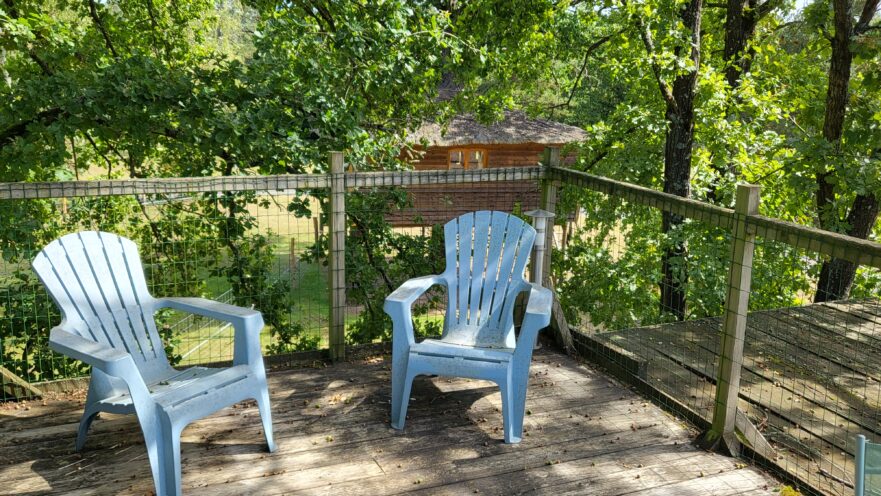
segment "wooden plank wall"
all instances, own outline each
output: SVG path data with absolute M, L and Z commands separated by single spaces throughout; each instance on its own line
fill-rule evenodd
M 473 183 L 442 186 L 409 186 L 412 208 L 395 212 L 386 219 L 395 226 L 408 227 L 441 224 L 466 212 L 478 210 L 494 210 L 511 212 L 518 208 L 522 212 L 539 208 L 540 191 L 536 182 L 499 181 L 491 183 Z M 520 144 L 473 145 L 461 146 L 435 146 L 416 150 L 425 154 L 420 158 L 411 160 L 416 170 L 447 170 L 449 150 L 466 148 L 487 150 L 487 169 L 507 167 L 532 167 L 538 164 L 547 145 L 534 143 Z M 576 155 L 569 154 L 563 162 L 573 161 Z
M 425 154 L 419 159 L 412 161 L 416 170 L 434 170 L 447 169 L 449 151 L 454 149 L 469 148 L 487 150 L 487 168 L 522 166 L 534 166 L 540 161 L 541 155 L 546 145 L 532 143 L 530 144 L 476 145 L 449 147 L 429 147 L 425 150 Z
M 523 212 L 538 208 L 540 201 L 540 189 L 537 181 L 496 181 L 494 182 L 453 184 L 445 185 L 416 185 L 406 187 L 413 207 L 394 211 L 385 217 L 392 225 L 402 227 L 427 226 L 445 223 L 451 219 L 468 212 L 479 210 L 496 210 L 510 213 L 516 209 Z

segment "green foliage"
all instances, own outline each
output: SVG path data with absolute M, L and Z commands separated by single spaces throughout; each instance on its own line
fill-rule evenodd
M 255 234 L 244 238 L 240 242 L 230 241 L 232 255 L 226 263 L 216 268 L 213 274 L 223 276 L 231 283 L 235 304 L 259 309 L 263 315 L 265 324 L 270 327 L 271 342 L 269 352 L 280 353 L 314 348 L 317 343 L 315 339 L 304 335 L 302 325 L 292 321 L 290 280 L 286 278 L 275 278 L 268 269 L 273 265 L 275 257 L 267 235 Z
M 12 1 L 0 7 L 0 46 L 3 79 L 0 94 L 0 179 L 10 181 L 323 172 L 328 150 L 345 150 L 349 161 L 366 167 L 399 168 L 400 135 L 437 110 L 432 98 L 445 67 L 467 50 L 450 31 L 449 16 L 430 5 L 393 1 L 370 5 L 359 2 L 339 2 L 316 8 L 286 3 L 188 0 L 169 3 L 146 1 L 93 3 L 60 0 L 49 2 Z M 260 201 L 252 193 L 179 199 L 129 197 L 74 200 L 64 206 L 41 201 L 1 202 L 0 242 L 7 265 L 24 265 L 37 248 L 63 233 L 85 228 L 112 231 L 134 238 L 140 247 L 150 285 L 158 295 L 205 295 L 205 280 L 212 275 L 224 276 L 232 288 L 236 302 L 260 308 L 273 335 L 271 351 L 282 352 L 316 345 L 289 316 L 290 283 L 270 274 L 272 250 L 250 211 Z M 173 349 L 177 338 L 170 332 L 173 315 L 158 315 L 166 346 Z M 307 195 L 288 205 L 298 215 L 311 215 Z M 54 307 L 44 298 L 34 312 L 48 316 Z M 43 327 L 28 324 L 22 334 L 45 334 Z
M 393 210 L 405 208 L 410 205 L 407 191 L 400 189 L 377 189 L 369 191 L 359 191 L 347 195 L 347 215 L 349 233 L 346 246 L 347 292 L 348 303 L 363 307 L 356 320 L 347 326 L 347 340 L 353 343 L 363 343 L 391 339 L 391 321 L 383 310 L 384 298 L 402 283 L 411 278 L 429 274 L 440 274 L 444 268 L 444 243 L 442 226 L 435 226 L 424 236 L 395 232 L 385 218 Z M 440 303 L 442 295 L 439 291 L 433 291 L 413 308 L 414 317 L 426 314 Z M 416 319 L 416 331 L 419 335 L 440 334 L 436 323 Z
M 0 300 L 2 307 L 3 331 L 0 335 L 0 359 L 5 367 L 20 377 L 32 381 L 57 379 L 83 373 L 87 369 L 82 363 L 65 359 L 56 355 L 48 349 L 49 330 L 61 320 L 58 312 L 34 274 L 28 270 L 19 270 L 6 278 L 0 286 Z
M 327 152 L 340 149 L 357 170 L 401 169 L 402 139 L 423 120 L 468 111 L 489 120 L 512 106 L 586 128 L 589 139 L 573 148 L 576 168 L 660 190 L 667 118 L 657 83 L 698 70 L 691 190 L 693 197 L 731 207 L 737 181 L 763 185 L 762 214 L 845 231 L 845 214 L 855 195 L 881 192 L 881 44 L 870 34 L 853 38 L 854 66 L 842 145 L 831 147 L 822 135 L 830 44 L 825 34 L 832 15 L 828 1 L 817 0 L 798 12 L 794 4 L 781 3 L 761 20 L 748 47 L 752 68 L 733 89 L 723 76 L 731 61 L 723 59 L 725 9 L 704 8 L 700 68 L 688 59 L 690 36 L 678 16 L 684 2 L 618 1 L 555 2 L 550 0 L 287 2 L 268 0 L 180 0 L 168 3 L 145 0 L 90 2 L 11 0 L 0 6 L 0 180 L 10 181 L 203 176 L 327 172 Z M 0 288 L 6 305 L 0 337 L 4 363 L 16 362 L 17 372 L 34 379 L 66 373 L 44 345 L 54 308 L 24 268 L 37 249 L 58 236 L 79 229 L 103 229 L 132 237 L 139 244 L 151 287 L 159 295 L 212 295 L 205 281 L 213 275 L 227 282 L 237 303 L 261 309 L 272 334 L 272 353 L 316 346 L 291 316 L 291 282 L 272 274 L 271 233 L 260 232 L 254 212 L 268 201 L 252 192 L 170 198 L 162 197 L 0 201 L 0 248 L 6 268 Z M 585 192 L 564 192 L 560 206 L 572 212 L 581 207 L 586 229 L 572 234 L 565 254 L 556 258 L 553 270 L 571 320 L 588 317 L 593 325 L 610 328 L 659 322 L 657 296 L 662 252 L 678 240 L 688 245 L 688 259 L 672 261 L 687 289 L 690 317 L 719 314 L 724 296 L 730 235 L 693 221 L 663 236 L 658 213 Z M 373 189 L 348 194 L 348 303 L 363 309 L 348 327 L 351 342 L 388 339 L 391 326 L 381 308 L 384 296 L 407 278 L 443 270 L 442 234 L 437 227 L 421 236 L 390 228 L 383 217 L 409 204 L 403 190 Z M 773 242 L 757 246 L 751 306 L 761 308 L 804 303 L 819 270 L 817 257 Z M 327 218 L 327 192 L 302 192 L 285 207 L 294 216 Z M 435 292 L 417 306 L 417 333 L 438 334 L 439 320 L 423 317 L 439 304 L 441 293 Z M 816 174 L 833 169 L 834 201 L 820 213 L 815 209 Z M 878 295 L 878 271 L 859 271 L 853 295 Z M 158 316 L 167 347 L 175 348 L 171 314 Z M 314 261 L 327 252 L 327 238 L 321 238 L 306 257 Z M 435 99 L 439 84 L 462 89 L 451 99 Z M 654 52 L 645 49 L 644 32 L 654 40 Z
M 741 75 L 739 85 L 732 89 L 723 74 L 730 62 L 722 59 L 726 10 L 705 8 L 695 110 L 695 144 L 692 150 L 691 197 L 733 207 L 735 183 L 746 182 L 763 185 L 761 214 L 810 225 L 819 225 L 821 216 L 833 219 L 823 224 L 840 231 L 848 228 L 844 220 L 856 194 L 881 194 L 881 161 L 878 127 L 881 122 L 879 80 L 881 53 L 877 36 L 867 34 L 854 38 L 854 62 L 842 146 L 832 148 L 822 135 L 831 47 L 825 31 L 832 25 L 830 3 L 817 0 L 800 12 L 791 4 L 779 4 L 760 21 L 748 47 L 753 70 Z M 657 63 L 662 81 L 671 81 L 677 74 L 694 69 L 686 58 L 688 34 L 675 17 L 683 2 L 582 2 L 556 15 L 554 31 L 566 49 L 549 52 L 554 70 L 537 85 L 540 91 L 524 91 L 518 96 L 535 112 L 586 127 L 590 137 L 578 147 L 576 168 L 658 189 L 662 188 L 662 161 L 665 131 L 664 108 L 651 62 Z M 671 241 L 660 234 L 660 219 L 590 193 L 561 198 L 570 211 L 580 205 L 587 230 L 572 235 L 565 254 L 554 262 L 561 297 L 575 319 L 589 316 L 592 324 L 609 328 L 658 322 L 656 289 L 662 245 Z M 818 255 L 792 249 L 785 244 L 766 242 L 757 246 L 750 303 L 755 310 L 809 303 L 819 271 Z M 688 245 L 688 304 L 691 318 L 719 314 L 724 297 L 729 241 L 727 234 L 692 222 L 680 234 Z M 817 173 L 834 169 L 834 200 L 825 212 L 816 211 Z M 859 271 L 852 295 L 878 297 L 877 270 Z M 654 54 L 647 51 L 637 20 L 644 25 L 654 40 Z M 877 240 L 881 230 L 877 222 L 872 237 Z

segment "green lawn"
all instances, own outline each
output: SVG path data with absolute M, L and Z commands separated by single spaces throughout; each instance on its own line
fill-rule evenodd
M 285 210 L 288 197 L 277 197 L 268 209 L 254 205 L 249 208 L 258 221 L 257 231 L 268 235 L 275 259 L 269 272 L 272 278 L 290 278 L 291 290 L 291 301 L 290 312 L 292 321 L 301 325 L 306 333 L 321 337 L 321 346 L 326 346 L 327 326 L 329 311 L 326 268 L 316 263 L 304 262 L 301 257 L 316 240 L 312 218 L 297 218 Z M 200 363 L 231 359 L 233 351 L 233 329 L 222 327 L 222 323 L 212 321 L 179 335 L 180 342 L 175 353 L 185 356 L 181 364 Z M 230 285 L 226 278 L 204 274 L 208 297 L 216 297 L 230 290 Z M 261 333 L 261 342 L 265 350 L 270 344 L 271 328 L 267 325 Z M 296 267 L 291 270 L 292 248 L 296 259 Z

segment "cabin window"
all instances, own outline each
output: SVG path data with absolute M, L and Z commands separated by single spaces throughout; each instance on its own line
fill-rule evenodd
M 481 169 L 486 166 L 487 158 L 487 154 L 485 150 L 481 149 L 469 149 L 454 149 L 449 152 L 449 169 L 453 170 L 460 169 Z

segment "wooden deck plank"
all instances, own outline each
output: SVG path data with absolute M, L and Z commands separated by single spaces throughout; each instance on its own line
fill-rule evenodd
M 744 366 L 740 392 L 742 409 L 751 416 L 780 451 L 779 465 L 808 480 L 813 480 L 820 489 L 830 494 L 847 494 L 851 491 L 836 479 L 849 480 L 853 469 L 854 438 L 859 432 L 881 436 L 881 333 L 881 302 L 860 301 L 829 303 L 804 307 L 750 313 L 745 345 Z M 647 361 L 647 381 L 660 390 L 684 402 L 708 420 L 714 391 L 713 387 L 695 387 L 700 381 L 715 382 L 719 341 L 719 319 L 703 319 L 594 335 L 593 339 L 608 342 L 635 354 L 637 359 Z
M 754 342 L 755 347 L 746 347 L 740 395 L 742 399 L 741 409 L 756 418 L 766 420 L 768 427 L 767 436 L 778 449 L 781 456 L 779 463 L 798 474 L 815 478 L 820 468 L 843 479 L 852 471 L 852 464 L 847 456 L 840 455 L 842 450 L 847 450 L 851 443 L 847 440 L 849 432 L 859 432 L 859 427 L 831 411 L 805 415 L 799 404 L 805 396 L 798 396 L 799 389 L 803 392 L 811 386 L 806 383 L 788 390 L 783 382 L 793 382 L 791 369 L 787 371 L 786 376 L 768 377 L 758 374 L 751 355 L 760 354 L 755 350 L 774 351 L 774 345 Z M 705 361 L 695 358 L 682 350 L 695 349 L 695 342 L 679 343 L 676 338 L 702 340 L 682 331 L 686 323 L 680 323 L 673 326 L 664 326 L 660 329 L 653 329 L 653 336 L 646 330 L 635 330 L 630 338 L 646 343 L 655 355 L 651 364 L 658 365 L 658 357 L 667 358 L 666 368 L 680 369 L 673 374 L 668 369 L 663 372 L 667 378 L 661 381 L 674 397 L 688 397 L 688 393 L 681 386 L 695 380 L 682 375 L 691 374 L 714 381 L 716 368 Z M 649 377 L 653 380 L 660 374 L 656 368 L 649 368 Z M 712 401 L 712 397 L 692 401 L 699 404 Z M 673 382 L 668 379 L 671 375 L 679 375 Z M 817 410 L 824 410 L 823 404 L 817 403 Z M 712 345 L 703 345 L 704 353 Z M 793 406 L 783 409 L 785 403 Z M 704 409 L 708 418 L 709 410 Z
M 860 376 L 819 358 L 813 360 L 810 355 L 783 339 L 771 339 L 760 330 L 765 321 L 751 316 L 751 326 L 745 350 L 741 396 L 757 405 L 774 410 L 793 425 L 798 425 L 818 437 L 832 442 L 834 447 L 853 453 L 853 434 L 864 431 L 879 432 L 878 416 L 872 413 L 874 406 L 867 405 L 856 396 L 869 380 L 864 376 Z M 715 354 L 718 342 L 709 332 L 703 333 L 689 327 L 711 327 L 704 320 L 655 328 L 635 329 L 621 334 L 627 336 L 627 343 L 618 338 L 618 346 L 633 346 L 632 341 L 639 341 L 651 354 L 665 356 L 679 365 L 708 380 L 715 381 L 716 368 L 715 361 L 707 359 Z M 799 419 L 780 410 L 780 405 L 790 403 L 798 414 Z M 829 411 L 807 416 L 801 414 L 802 407 L 808 409 Z M 700 392 L 712 395 L 711 388 Z M 713 400 L 708 396 L 704 402 Z M 678 381 L 689 381 L 686 377 Z
M 388 428 L 388 360 L 342 364 L 323 369 L 304 369 L 270 373 L 270 378 L 278 452 L 264 454 L 255 406 L 248 404 L 224 410 L 187 428 L 183 435 L 184 494 L 332 494 L 389 494 L 408 491 L 459 493 L 465 489 L 491 495 L 501 486 L 550 493 L 587 480 L 595 489 L 592 494 L 620 494 L 700 477 L 700 466 L 731 472 L 734 461 L 694 449 L 689 443 L 694 433 L 659 409 L 601 375 L 551 351 L 539 351 L 534 364 L 527 403 L 526 435 L 520 446 L 501 443 L 500 396 L 490 383 L 460 379 L 420 378 L 414 387 L 407 427 L 402 433 Z M 153 489 L 141 435 L 132 416 L 111 416 L 97 421 L 84 454 L 72 453 L 80 404 L 49 401 L 46 405 L 33 404 L 30 411 L 0 411 L 0 494 L 146 494 Z M 778 483 L 761 472 L 749 467 L 735 472 L 757 476 L 775 488 Z
M 735 463 L 732 459 L 721 457 L 707 457 L 705 453 L 695 452 L 686 445 L 652 445 L 646 446 L 628 447 L 600 455 L 565 461 L 555 459 L 542 466 L 515 472 L 514 478 L 509 474 L 494 475 L 488 478 L 462 482 L 415 492 L 418 494 L 458 494 L 473 493 L 479 483 L 484 486 L 491 482 L 494 494 L 536 493 L 541 494 L 564 494 L 569 491 L 574 491 L 578 494 L 619 494 L 642 490 L 661 484 L 697 478 L 711 471 L 735 469 Z
M 375 412 L 358 408 L 358 403 L 346 404 L 345 409 L 334 412 L 339 421 L 329 424 L 323 420 L 328 413 L 327 408 L 317 409 L 311 408 L 319 402 L 293 401 L 295 412 L 277 413 L 274 418 L 276 434 L 287 438 L 287 443 L 279 449 L 280 454 L 313 449 L 316 442 L 323 445 L 328 436 L 332 438 L 334 446 L 380 439 L 388 436 L 389 429 L 383 420 L 377 423 Z M 414 391 L 411 425 L 421 426 L 423 432 L 438 427 L 417 422 L 423 413 L 430 414 L 433 409 L 439 409 L 442 422 L 451 421 L 453 425 L 474 423 L 478 419 L 496 418 L 485 425 L 497 432 L 501 427 L 501 415 L 495 411 L 498 400 L 491 402 L 492 395 L 498 395 L 496 388 L 488 383 L 460 381 L 472 387 L 466 395 L 438 394 L 432 404 L 420 401 L 420 396 L 437 393 L 437 389 L 420 388 L 420 378 Z M 205 441 L 224 443 L 214 447 L 234 453 L 238 450 L 255 455 L 253 440 L 241 446 L 236 439 L 226 439 L 231 428 L 246 426 L 252 435 L 251 439 L 262 439 L 262 434 L 256 419 L 256 412 L 252 409 L 242 414 L 253 417 L 252 421 L 233 419 L 236 415 L 216 415 L 192 424 L 183 434 L 183 443 Z M 533 386 L 530 390 L 530 401 L 542 401 L 544 412 L 555 410 L 574 411 L 580 405 L 569 394 L 559 397 L 558 388 L 545 386 L 540 382 L 533 381 Z M 105 434 L 105 446 L 95 445 L 96 435 L 91 436 L 88 445 L 92 449 L 107 448 L 122 445 L 141 444 L 141 437 L 133 418 L 126 415 L 117 419 L 126 424 Z M 620 392 L 607 383 L 584 388 L 598 404 L 620 397 Z M 71 425 L 65 441 L 71 448 L 77 425 Z M 71 454 L 56 461 L 58 466 L 63 466 L 79 455 Z M 459 404 L 466 399 L 476 399 L 469 409 L 464 408 Z M 527 432 L 539 412 L 535 417 L 529 415 L 525 424 Z M 59 442 L 57 438 L 51 437 L 42 441 L 53 445 Z M 377 397 L 374 402 L 387 403 L 387 391 L 384 397 Z M 96 423 L 98 426 L 117 424 L 109 421 Z M 271 387 L 275 390 L 280 387 L 271 380 Z M 561 384 L 562 388 L 572 389 L 570 385 Z M 184 463 L 188 463 L 185 448 Z

